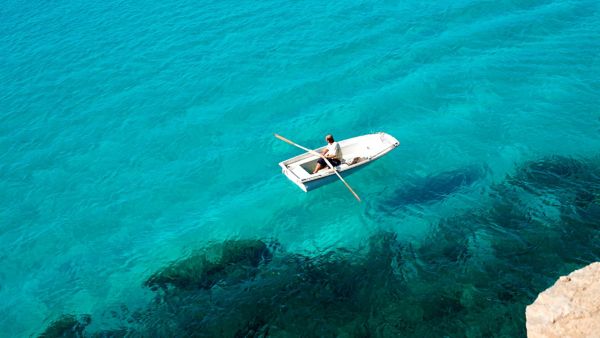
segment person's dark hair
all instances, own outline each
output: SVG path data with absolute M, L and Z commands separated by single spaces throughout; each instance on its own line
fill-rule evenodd
M 334 142 L 334 139 L 332 135 L 330 134 L 326 136 L 326 140 L 329 142 Z

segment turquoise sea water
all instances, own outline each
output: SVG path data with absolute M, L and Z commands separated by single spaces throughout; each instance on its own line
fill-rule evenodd
M 358 1 L 263 1 L 63 2 L 7 1 L 0 9 L 0 205 L 0 337 L 36 336 L 63 315 L 91 315 L 87 336 L 103 331 L 107 336 L 197 336 L 270 334 L 276 336 L 319 336 L 372 334 L 376 336 L 525 336 L 524 307 L 562 274 L 600 259 L 600 157 L 600 4 L 596 1 Z M 277 163 L 300 152 L 272 136 L 275 131 L 307 147 L 320 147 L 327 132 L 341 139 L 377 131 L 389 132 L 401 141 L 401 146 L 348 180 L 363 200 L 359 205 L 340 183 L 305 194 L 281 175 Z M 205 287 L 158 289 L 146 282 L 153 274 L 200 251 L 222 246 L 231 247 L 232 240 L 259 240 L 269 246 L 260 261 L 221 260 L 244 268 L 220 271 Z

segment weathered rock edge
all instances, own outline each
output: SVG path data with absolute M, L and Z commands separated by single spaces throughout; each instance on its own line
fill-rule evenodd
M 573 272 L 567 276 L 562 276 L 554 285 L 538 295 L 536 300 L 526 308 L 526 320 L 527 334 L 529 338 L 544 337 L 600 337 L 600 261 Z

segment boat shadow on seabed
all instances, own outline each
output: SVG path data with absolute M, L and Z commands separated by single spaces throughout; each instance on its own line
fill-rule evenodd
M 382 198 L 373 201 L 369 208 L 375 208 L 366 212 L 373 213 L 377 213 L 382 212 L 386 214 L 393 214 L 411 207 L 430 205 L 444 200 L 454 194 L 462 192 L 483 180 L 489 175 L 490 171 L 489 167 L 485 165 L 471 165 L 461 168 L 443 172 L 423 177 L 413 177 L 403 181 L 401 186 L 394 189 L 390 192 L 382 194 Z

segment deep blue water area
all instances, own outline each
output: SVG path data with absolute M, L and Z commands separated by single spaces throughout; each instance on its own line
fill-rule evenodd
M 525 336 L 525 307 L 561 275 L 600 259 L 600 3 L 596 1 L 333 1 L 238 1 L 88 2 L 76 1 L 32 2 L 8 0 L 0 8 L 0 265 L 0 337 L 79 335 L 109 337 L 230 336 Z M 283 176 L 277 164 L 301 151 L 273 137 L 276 132 L 312 149 L 322 146 L 325 133 L 343 139 L 378 131 L 390 132 L 402 145 L 347 180 L 364 201 L 358 204 L 341 183 L 333 183 L 305 194 Z

